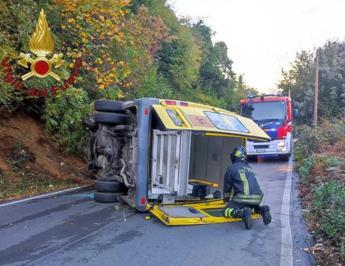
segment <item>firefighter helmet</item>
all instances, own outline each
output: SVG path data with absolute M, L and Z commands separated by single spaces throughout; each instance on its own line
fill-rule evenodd
M 234 148 L 231 154 L 231 161 L 234 162 L 237 160 L 242 160 L 242 161 L 246 160 L 247 156 L 247 152 L 245 148 L 246 147 L 240 146 L 238 146 Z

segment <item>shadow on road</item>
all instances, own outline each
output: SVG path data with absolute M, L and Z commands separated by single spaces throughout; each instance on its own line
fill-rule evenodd
M 270 164 L 273 163 L 273 164 L 278 163 L 288 163 L 288 161 L 282 159 L 277 156 L 267 156 L 263 157 L 259 156 L 257 158 L 253 159 L 248 159 L 248 162 L 254 164 L 266 163 Z

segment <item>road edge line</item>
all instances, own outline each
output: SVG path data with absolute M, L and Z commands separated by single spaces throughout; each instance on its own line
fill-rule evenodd
M 90 185 L 85 185 L 87 186 L 76 187 L 68 189 L 62 190 L 57 191 L 40 195 L 22 199 L 18 200 L 11 201 L 6 203 L 0 204 L 0 207 L 3 207 L 21 203 L 24 202 L 37 199 L 47 198 L 58 195 L 62 194 L 79 190 L 90 187 Z
M 280 266 L 293 266 L 293 258 L 292 237 L 290 219 L 290 200 L 291 196 L 292 178 L 293 167 L 292 166 L 292 157 L 290 157 L 286 178 L 282 203 L 280 219 L 281 223 L 281 245 L 280 262 Z

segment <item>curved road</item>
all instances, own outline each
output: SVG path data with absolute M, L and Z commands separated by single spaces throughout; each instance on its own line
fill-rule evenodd
M 273 220 L 269 226 L 264 226 L 260 220 L 255 221 L 252 231 L 244 230 L 242 223 L 175 227 L 167 227 L 154 218 L 147 221 L 144 214 L 137 213 L 125 206 L 117 204 L 97 204 L 92 199 L 92 191 L 82 191 L 46 198 L 37 199 L 0 206 L 0 265 L 124 265 L 128 266 L 141 265 L 279 265 L 314 265 L 314 260 L 302 250 L 311 244 L 305 229 L 296 195 L 296 176 L 291 170 L 292 163 L 271 160 L 251 164 L 258 174 L 260 184 L 265 193 L 264 204 L 270 204 Z

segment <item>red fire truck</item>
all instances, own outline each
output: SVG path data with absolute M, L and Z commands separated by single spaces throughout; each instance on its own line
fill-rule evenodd
M 248 98 L 240 100 L 241 108 L 241 115 L 252 119 L 271 137 L 271 141 L 247 141 L 247 148 L 248 156 L 253 158 L 259 155 L 275 155 L 284 160 L 289 160 L 292 150 L 292 132 L 293 128 L 292 123 L 293 119 L 293 115 L 298 113 L 297 109 L 293 109 L 291 98 L 289 97 L 278 95 L 261 95 L 259 96 L 249 96 Z

